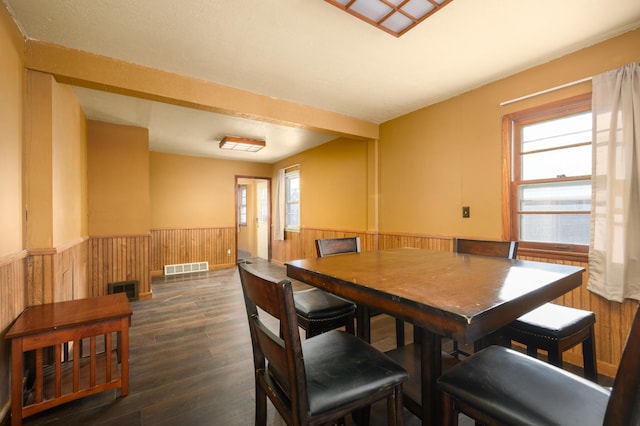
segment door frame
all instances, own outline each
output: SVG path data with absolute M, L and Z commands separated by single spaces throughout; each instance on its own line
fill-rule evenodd
M 234 235 L 235 243 L 235 252 L 234 254 L 235 264 L 238 260 L 238 231 L 239 227 L 238 218 L 239 211 L 238 210 L 238 187 L 240 179 L 259 181 L 266 181 L 267 185 L 267 213 L 268 211 L 267 224 L 268 232 L 267 245 L 268 261 L 270 261 L 272 256 L 271 247 L 272 247 L 271 240 L 272 214 L 272 181 L 271 177 L 267 177 L 243 175 L 235 175 L 234 184 L 234 215 L 235 231 Z

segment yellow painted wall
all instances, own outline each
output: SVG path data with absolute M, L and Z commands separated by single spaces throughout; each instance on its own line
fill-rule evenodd
M 268 177 L 272 174 L 270 164 L 222 160 L 209 158 L 150 152 L 150 173 L 151 229 L 169 228 L 218 227 L 234 227 L 236 223 L 235 212 L 235 176 Z
M 52 179 L 54 247 L 88 236 L 87 207 L 87 165 L 86 120 L 75 94 L 70 86 L 54 83 L 52 98 L 53 102 L 52 135 L 53 139 L 52 156 Z
M 25 258 L 23 235 L 24 220 L 23 189 L 25 182 L 23 178 L 23 133 L 25 83 L 24 74 L 24 42 L 21 34 L 5 7 L 0 7 L 0 327 L 2 339 L 0 343 L 0 423 L 4 422 L 8 425 L 8 414 L 10 410 L 10 386 L 11 370 L 9 341 L 4 339 L 4 334 L 23 309 L 27 300 L 24 280 Z
M 53 212 L 52 177 L 52 119 L 53 115 L 52 88 L 56 81 L 49 75 L 37 72 L 27 71 L 27 96 L 26 101 L 24 158 L 25 171 L 26 225 L 26 243 L 28 249 L 53 247 Z
M 0 136 L 0 207 L 0 232 L 2 236 L 0 240 L 0 259 L 7 255 L 20 251 L 23 247 L 22 233 L 23 229 L 22 172 L 23 107 L 24 85 L 24 42 L 20 33 L 5 8 L 0 6 L 0 77 Z
M 382 124 L 380 128 L 379 153 L 379 211 L 381 232 L 390 232 L 495 238 L 502 238 L 502 115 L 513 111 L 549 102 L 556 99 L 590 91 L 590 82 L 501 107 L 503 102 L 579 80 L 640 60 L 640 30 L 636 30 L 612 39 L 431 106 L 419 110 Z M 471 219 L 461 219 L 461 206 L 471 206 Z
M 86 134 L 85 129 L 85 116 L 71 87 L 56 82 L 51 75 L 28 70 L 27 75 L 28 96 L 27 100 L 25 149 L 26 181 L 25 189 L 27 214 L 26 229 L 27 247 L 31 249 L 50 248 L 68 244 L 87 236 Z
M 301 203 L 301 227 L 328 228 L 336 229 L 367 230 L 368 184 L 369 171 L 368 154 L 369 144 L 365 141 L 340 138 L 275 164 L 273 178 L 274 195 L 278 169 L 296 164 L 300 164 Z
M 89 219 L 88 226 L 90 236 L 131 235 L 149 234 L 150 218 L 148 130 L 148 129 L 89 120 L 87 124 L 88 156 Z

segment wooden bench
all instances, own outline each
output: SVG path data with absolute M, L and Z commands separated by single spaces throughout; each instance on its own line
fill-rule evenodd
M 23 418 L 67 402 L 103 391 L 120 388 L 121 396 L 127 396 L 129 385 L 129 369 L 128 365 L 129 329 L 132 312 L 126 293 L 119 293 L 110 295 L 34 306 L 28 307 L 17 319 L 4 337 L 11 340 L 11 382 L 12 404 L 11 409 L 12 425 L 20 425 Z M 23 401 L 24 354 L 31 351 L 35 352 L 35 380 L 33 401 Z M 45 360 L 47 351 L 53 351 L 52 367 L 45 372 Z M 112 358 L 112 334 L 117 332 L 117 359 Z M 89 356 L 81 356 L 83 338 L 89 341 Z M 100 336 L 104 336 L 104 352 L 97 354 L 97 341 Z M 87 379 L 81 378 L 81 368 L 89 370 Z M 72 346 L 72 357 L 65 351 Z M 119 375 L 116 366 L 120 362 Z

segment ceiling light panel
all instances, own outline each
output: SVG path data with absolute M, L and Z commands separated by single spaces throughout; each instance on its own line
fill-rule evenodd
M 257 140 L 253 139 L 230 136 L 226 136 L 220 141 L 219 146 L 221 149 L 225 149 L 239 151 L 252 152 L 256 152 L 260 150 L 266 146 L 265 141 Z
M 453 0 L 324 0 L 327 2 L 390 34 L 399 37 Z

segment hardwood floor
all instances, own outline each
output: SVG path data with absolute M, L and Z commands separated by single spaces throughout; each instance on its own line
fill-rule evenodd
M 254 392 L 251 344 L 237 268 L 227 269 L 168 277 L 155 277 L 152 282 L 153 296 L 151 300 L 132 302 L 133 314 L 130 332 L 130 393 L 126 398 L 116 398 L 117 392 L 109 391 L 72 402 L 25 419 L 24 425 L 119 425 L 254 425 Z M 381 350 L 391 349 L 395 344 L 395 323 L 392 318 L 382 315 L 372 318 L 372 342 Z M 371 425 L 386 425 L 386 408 L 383 402 L 372 407 Z M 269 404 L 268 424 L 274 426 L 285 425 L 273 407 Z M 275 276 L 284 277 L 284 268 L 273 269 L 256 261 L 255 266 L 264 268 Z M 405 426 L 419 425 L 420 421 L 405 409 Z M 460 425 L 465 426 L 473 424 L 468 418 L 461 418 Z

